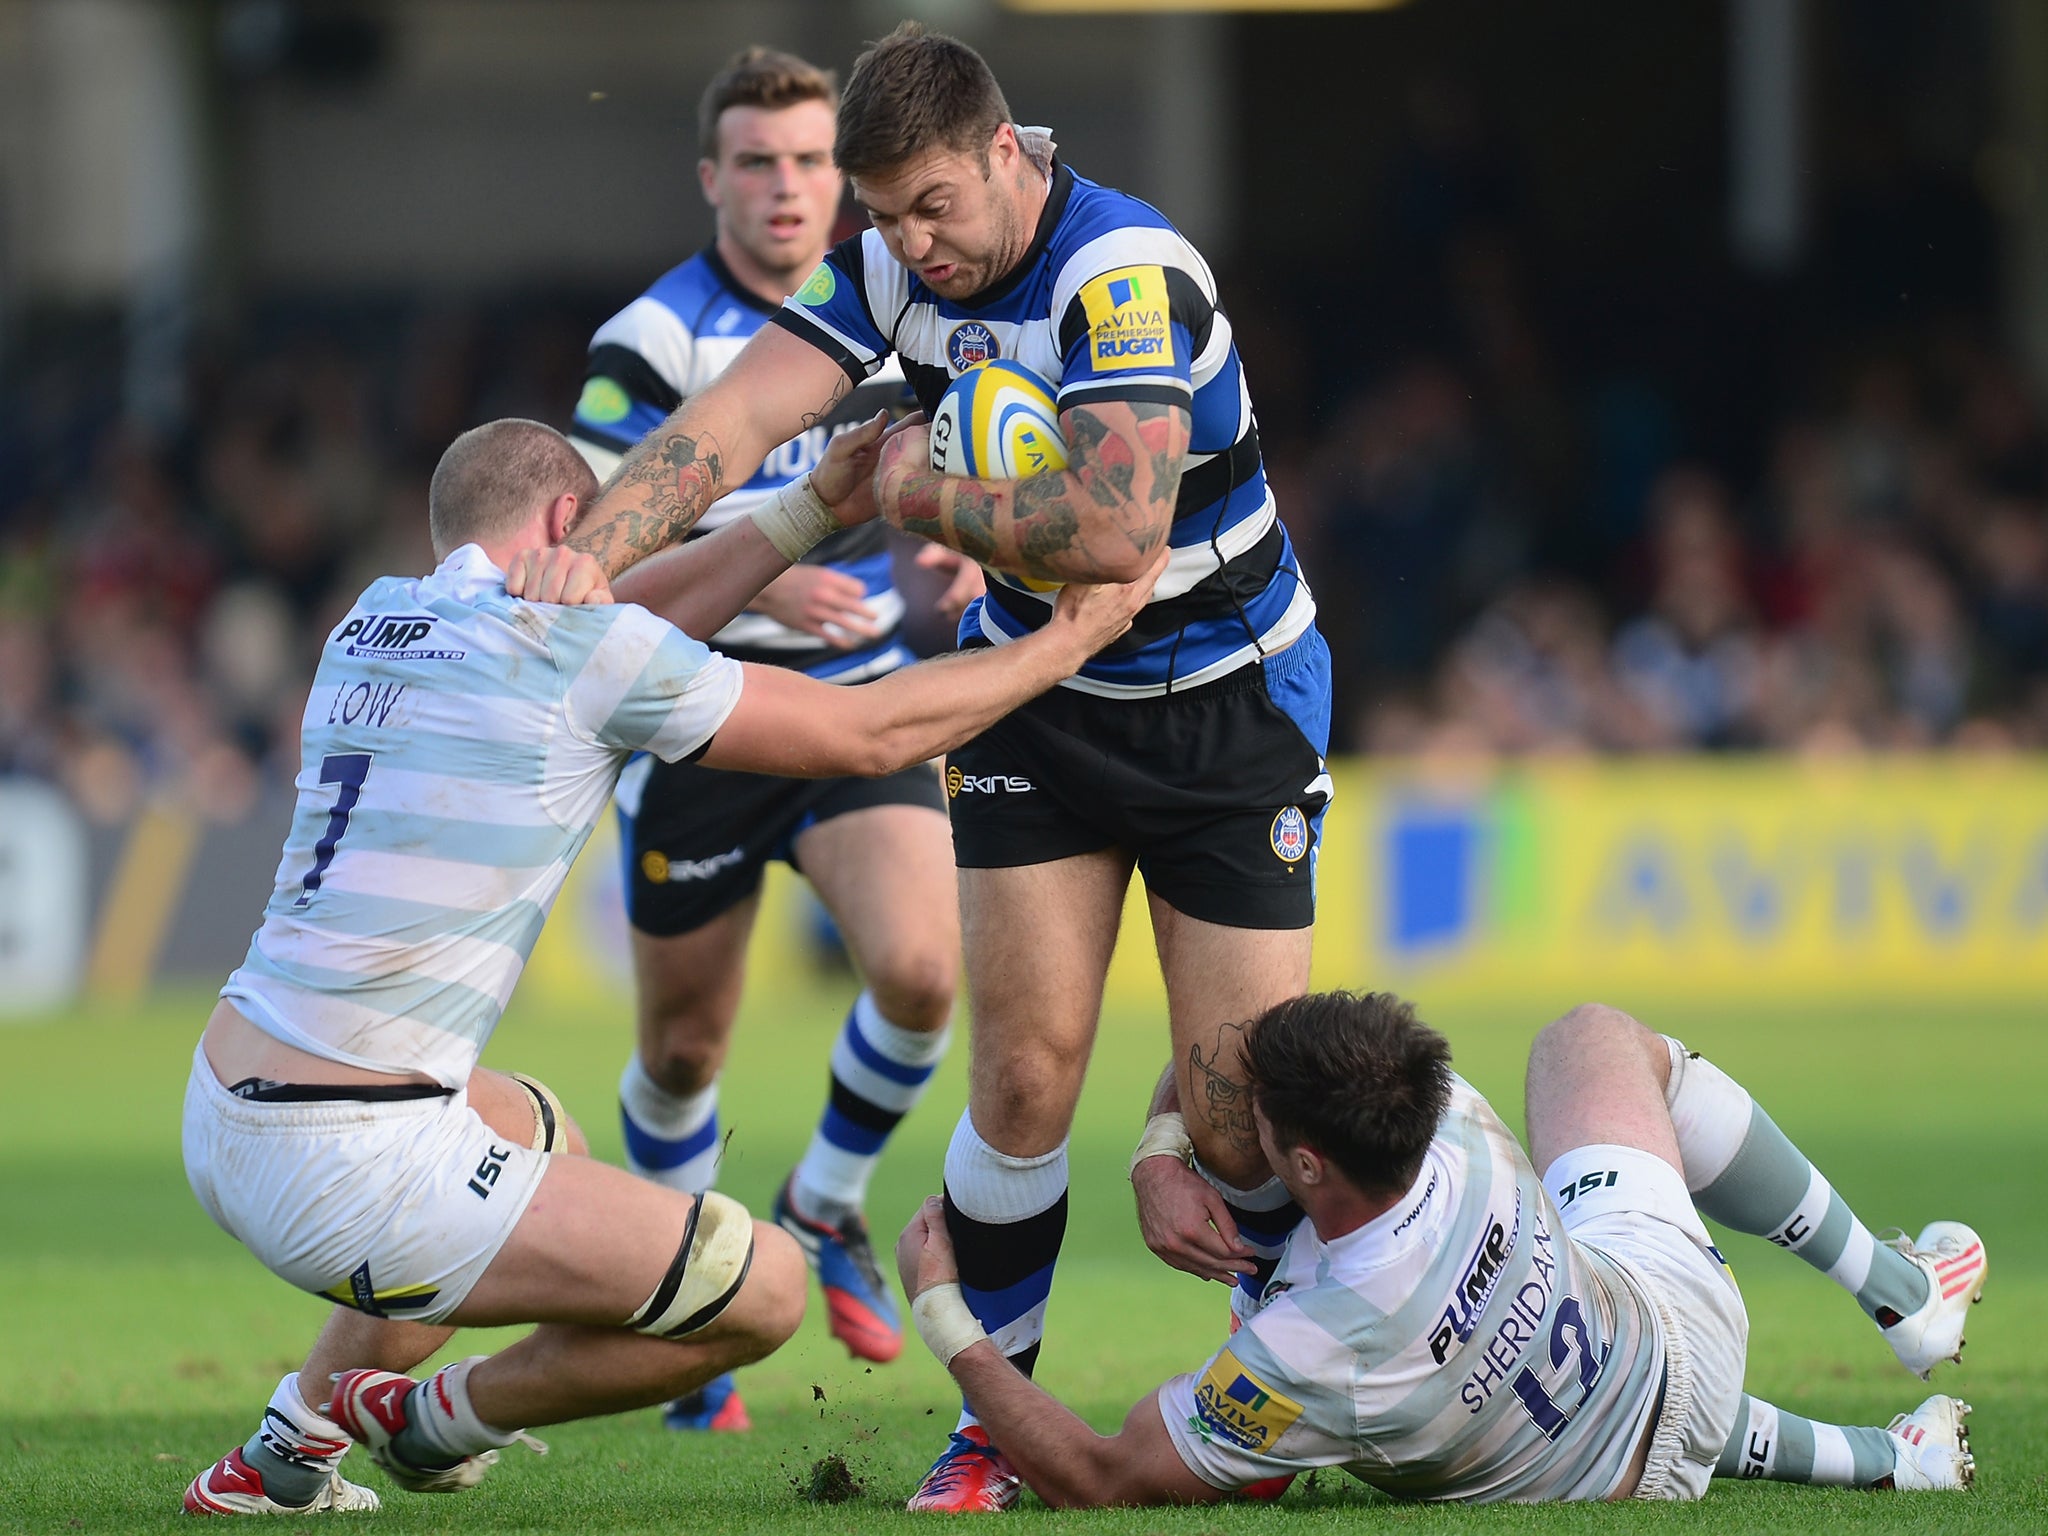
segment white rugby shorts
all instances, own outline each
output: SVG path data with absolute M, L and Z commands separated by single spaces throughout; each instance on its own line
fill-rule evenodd
M 202 1208 L 274 1273 L 303 1290 L 374 1315 L 427 1323 L 445 1322 L 495 1258 L 524 1212 L 547 1166 L 548 1154 L 497 1136 L 470 1106 L 466 1094 L 387 1103 L 337 1102 L 269 1103 L 238 1099 L 220 1082 L 202 1050 L 196 1050 L 182 1117 L 187 1178 Z
M 1559 1203 L 1563 1225 L 1575 1242 L 1600 1251 L 1627 1273 L 1653 1304 L 1666 1349 L 1662 1405 L 1635 1498 L 1690 1500 L 1703 1496 L 1733 1426 L 1743 1390 L 1748 1330 L 1746 1310 L 1731 1273 L 1720 1258 L 1677 1170 L 1660 1158 L 1634 1147 L 1595 1144 L 1576 1148 L 1560 1156 L 1543 1175 L 1544 1186 Z

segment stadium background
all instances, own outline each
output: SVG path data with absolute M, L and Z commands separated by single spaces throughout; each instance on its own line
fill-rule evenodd
M 1242 344 L 1273 479 L 1337 656 L 1339 787 L 1323 858 L 1318 983 L 1401 985 L 1451 1025 L 1507 1104 L 1515 1059 L 1541 1016 L 1592 991 L 1711 1030 L 1759 1075 L 1788 1063 L 1826 1146 L 1864 1157 L 1915 1100 L 1882 1062 L 1935 1028 L 1975 1049 L 1906 1074 L 1970 1090 L 1979 1143 L 1936 1137 L 1949 1163 L 2008 1167 L 2015 1213 L 2041 1185 L 2039 1014 L 2048 961 L 2048 9 L 2027 0 L 1556 0 L 1197 9 L 987 0 L 0 0 L 0 1024 L 0 1075 L 17 1106 L 0 1146 L 0 1270 L 16 1296 L 116 1305 L 98 1266 L 118 1248 L 152 1295 L 248 1298 L 269 1363 L 309 1326 L 190 1206 L 174 1164 L 176 1084 L 208 992 L 244 950 L 277 855 L 314 647 L 369 575 L 427 567 L 425 476 L 456 431 L 506 413 L 566 423 L 592 326 L 709 236 L 693 173 L 696 92 L 733 48 L 768 40 L 844 70 L 861 41 L 916 13 L 985 49 L 1023 121 L 1050 123 L 1075 168 L 1153 199 L 1211 256 Z M 628 1001 L 609 832 L 576 872 L 506 1032 L 565 1082 L 602 1152 Z M 732 1075 L 741 1102 L 777 1103 L 776 1062 L 824 1051 L 841 991 L 799 888 L 779 879 Z M 1160 1017 L 1142 906 L 1134 900 L 1111 982 L 1111 1025 L 1082 1132 L 1117 1165 Z M 911 1199 L 929 1183 L 960 1086 L 959 1053 L 877 1192 Z M 232 1434 L 260 1370 L 190 1365 L 216 1338 L 198 1322 L 171 1366 Z M 136 1118 L 102 1131 L 64 1109 L 83 1051 Z M 1075 1286 L 1126 1306 L 1086 1244 L 1130 1241 L 1125 1213 L 1082 1214 Z M 2007 1238 L 2014 1298 L 2046 1300 L 2040 1244 Z M 58 1358 L 13 1322 L 0 1340 L 17 1382 Z M 2037 1516 L 2048 1429 L 2036 1412 L 2023 1439 Z M 1877 1161 L 1933 1200 L 1943 1170 Z M 1837 1378 L 1832 1412 L 1864 1412 L 1861 1378 Z M 86 1449 L 106 1403 L 73 1384 Z M 767 1169 L 808 1127 L 787 1125 L 750 1164 Z M 1141 1372 L 1184 1362 L 1140 1341 Z M 1796 1316 L 1779 1337 L 1838 1338 Z
M 1499 977 L 1534 962 L 1591 985 L 1651 976 L 1717 985 L 2035 985 L 2048 961 L 2048 804 L 2026 765 L 2048 728 L 2048 16 L 2026 0 L 1503 5 L 1451 0 L 1328 14 L 1035 14 L 1049 5 L 927 0 L 922 11 L 989 50 L 1021 115 L 1053 125 L 1074 165 L 1157 200 L 1212 257 L 1243 343 L 1270 469 L 1337 655 L 1339 745 L 1375 766 L 1347 784 L 1325 858 L 1327 975 Z M 455 431 L 500 413 L 566 422 L 591 326 L 709 234 L 692 173 L 695 93 L 731 48 L 763 36 L 839 65 L 898 14 L 891 5 L 414 0 L 0 0 L 0 779 L 55 786 L 76 814 L 10 797 L 0 888 L 0 1009 L 217 974 L 237 957 L 273 854 L 314 645 L 369 573 L 425 567 L 424 476 Z

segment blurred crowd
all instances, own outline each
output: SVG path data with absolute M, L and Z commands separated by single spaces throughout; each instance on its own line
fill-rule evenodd
M 273 317 L 236 346 L 203 348 L 190 374 L 181 430 L 152 435 L 128 423 L 115 397 L 119 360 L 61 348 L 9 390 L 0 462 L 19 466 L 11 502 L 0 497 L 0 771 L 54 778 L 94 821 L 120 821 L 150 796 L 172 795 L 212 818 L 231 822 L 298 769 L 298 726 L 319 644 L 372 577 L 433 568 L 425 515 L 427 482 L 442 447 L 470 424 L 505 414 L 562 420 L 578 389 L 592 315 L 573 306 L 534 303 L 506 309 Z
M 1637 387 L 1513 387 L 1512 357 L 1540 378 L 1543 347 L 1508 307 L 1497 347 L 1414 349 L 1345 389 L 1309 380 L 1286 317 L 1261 308 L 1255 291 L 1240 323 L 1274 483 L 1337 657 L 1339 747 L 1384 755 L 2048 749 L 2048 445 L 2041 407 L 2011 359 L 1964 327 L 1935 327 L 1826 370 L 1809 403 L 1762 422 L 1749 470 L 1690 451 L 1681 409 Z M 553 300 L 465 311 L 402 305 L 376 315 L 275 317 L 234 345 L 203 348 L 188 383 L 183 430 L 153 437 L 125 424 L 116 400 L 95 400 L 92 352 L 56 350 L 11 386 L 0 445 L 9 490 L 0 502 L 0 770 L 59 780 L 93 819 L 117 821 L 160 792 L 230 821 L 297 770 L 297 721 L 319 641 L 371 576 L 429 569 L 424 488 L 440 448 L 469 423 L 511 413 L 563 422 L 578 389 L 584 340 L 604 307 Z M 1572 443 L 1575 469 L 1549 466 Z
M 2048 446 L 2039 409 L 2014 367 L 1991 350 L 1956 343 L 1919 368 L 1895 358 L 1853 370 L 1835 407 L 1771 424 L 1760 472 L 1746 483 L 1706 462 L 1677 457 L 1646 475 L 1641 496 L 1566 558 L 1547 558 L 1539 523 L 1457 371 L 1422 361 L 1354 399 L 1288 482 L 1289 510 L 1339 661 L 1351 745 L 1376 753 L 1476 752 L 1501 754 L 1763 750 L 1802 752 L 2048 748 Z

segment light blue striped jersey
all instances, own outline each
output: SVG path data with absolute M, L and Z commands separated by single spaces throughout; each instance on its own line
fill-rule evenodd
M 1610 1257 L 1572 1241 L 1522 1149 L 1482 1096 L 1456 1079 L 1451 1104 L 1412 1190 L 1394 1208 L 1364 1227 L 1326 1244 L 1306 1221 L 1296 1228 L 1255 1310 L 1204 1370 L 1167 1381 L 1156 1396 L 1170 1436 L 1191 1470 L 1218 1487 L 1234 1488 L 1285 1472 L 1335 1466 L 1401 1498 L 1477 1501 L 1600 1499 L 1615 1492 L 1649 1423 L 1663 1378 L 1663 1336 L 1651 1301 Z
M 1157 211 L 1137 199 L 1084 179 L 1057 162 L 1035 238 L 1017 269 L 968 301 L 943 298 L 890 256 L 880 233 L 870 230 L 839 245 L 775 318 L 777 323 L 833 356 L 857 385 L 895 355 L 926 413 L 934 413 L 949 381 L 995 356 L 1017 360 L 1054 383 L 1061 410 L 1095 400 L 1164 403 L 1190 409 L 1193 427 L 1170 535 L 1172 554 L 1149 603 L 1126 635 L 1062 685 L 1105 696 L 1152 696 L 1216 678 L 1290 643 L 1311 625 L 1316 610 L 1266 482 L 1249 393 L 1213 277 L 1201 255 Z M 988 594 L 963 614 L 960 638 L 1002 644 L 1047 622 L 1054 595 L 991 571 Z
M 381 1071 L 425 1073 L 451 1088 L 463 1085 L 501 1014 L 568 870 L 602 813 L 628 755 L 641 749 L 672 761 L 700 752 L 736 705 L 742 669 L 636 605 L 561 607 L 509 598 L 502 574 L 474 544 L 459 548 L 428 578 L 385 578 L 370 585 L 324 645 L 305 714 L 296 809 L 261 928 L 221 994 L 276 1039 L 326 1059 Z
M 624 454 L 654 429 L 685 399 L 709 386 L 777 309 L 738 281 L 713 246 L 658 277 L 645 293 L 601 326 L 591 340 L 584 386 L 569 433 L 601 478 L 608 477 Z M 835 534 L 804 558 L 807 564 L 826 564 L 862 580 L 880 634 L 846 651 L 758 612 L 741 612 L 711 642 L 734 659 L 791 667 L 832 682 L 857 682 L 894 670 L 913 658 L 897 636 L 906 606 L 894 584 L 886 526 L 877 521 Z M 767 503 L 778 490 L 816 467 L 834 433 L 908 401 L 902 373 L 892 365 L 865 382 L 819 423 L 771 452 L 751 478 L 709 507 L 690 537 L 701 537 Z

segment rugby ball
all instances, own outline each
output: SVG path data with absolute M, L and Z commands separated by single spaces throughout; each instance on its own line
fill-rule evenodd
M 969 369 L 950 382 L 932 420 L 929 434 L 932 469 L 939 474 L 994 480 L 1016 480 L 1068 467 L 1068 451 L 1060 428 L 1054 391 L 1049 382 L 1019 363 L 997 358 Z

